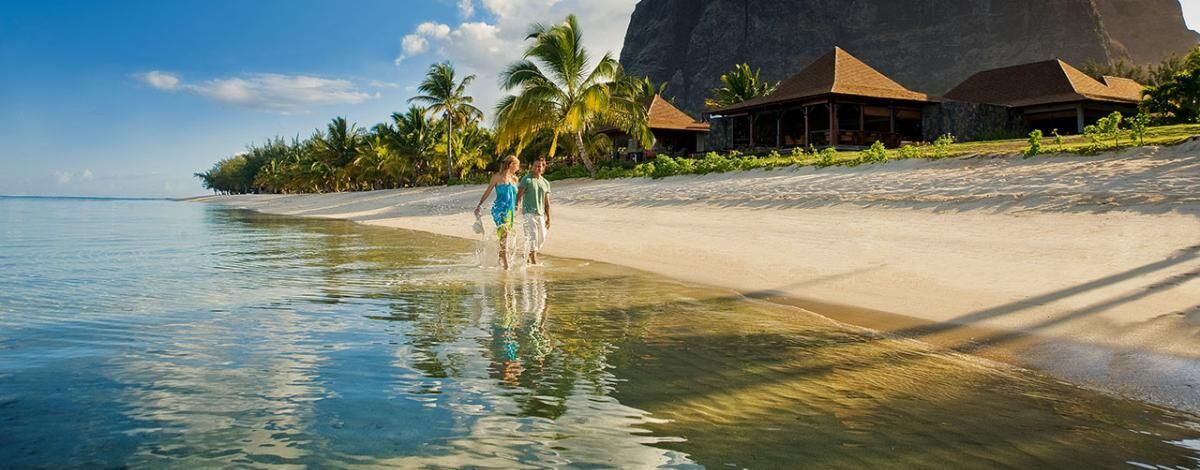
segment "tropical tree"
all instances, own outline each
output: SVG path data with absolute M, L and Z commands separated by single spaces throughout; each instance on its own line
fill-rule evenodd
M 1145 91 L 1147 98 L 1143 106 L 1151 112 L 1157 114 L 1162 121 L 1188 123 L 1200 122 L 1200 69 L 1194 69 L 1178 73 L 1165 83 L 1158 86 L 1147 87 Z
M 482 112 L 473 105 L 474 99 L 466 94 L 466 89 L 475 79 L 475 75 L 468 75 L 460 81 L 456 78 L 455 68 L 449 61 L 431 65 L 424 80 L 419 84 L 417 89 L 421 94 L 410 99 L 409 101 L 427 104 L 430 110 L 444 115 L 446 127 L 447 178 L 453 180 L 454 142 L 455 128 L 462 129 L 467 127 L 468 123 L 477 121 L 482 118 Z
M 353 174 L 348 172 L 348 167 L 359 155 L 364 139 L 361 129 L 353 123 L 349 123 L 345 117 L 335 117 L 325 128 L 325 132 L 318 131 L 312 138 L 315 155 L 322 168 L 325 178 L 326 188 L 335 191 L 342 191 L 350 186 Z
M 624 83 L 627 79 L 611 53 L 606 53 L 593 66 L 590 54 L 583 46 L 582 31 L 575 16 L 570 14 L 563 23 L 549 26 L 541 24 L 533 24 L 527 37 L 533 43 L 526 49 L 523 60 L 512 63 L 501 74 L 501 85 L 504 90 L 516 93 L 502 99 L 497 107 L 497 149 L 516 147 L 518 154 L 530 140 L 545 132 L 550 134 L 549 157 L 553 157 L 559 146 L 559 138 L 565 134 L 573 137 L 579 157 L 591 175 L 595 176 L 596 168 L 584 142 L 584 134 L 598 126 L 617 124 L 623 127 L 644 120 L 645 108 L 629 94 L 620 92 L 624 88 L 634 88 Z
M 705 105 L 710 109 L 718 109 L 746 101 L 750 99 L 768 95 L 774 91 L 778 84 L 771 84 L 761 79 L 761 69 L 752 70 L 748 64 L 743 63 L 736 66 L 733 71 L 723 74 L 720 78 L 722 86 L 712 90 L 712 97 L 705 99 Z

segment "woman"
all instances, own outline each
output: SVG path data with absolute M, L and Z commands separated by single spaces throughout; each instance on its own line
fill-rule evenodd
M 509 268 L 507 252 L 508 238 L 513 225 L 516 202 L 518 180 L 517 175 L 520 164 L 518 157 L 510 155 L 504 159 L 500 171 L 493 176 L 488 187 L 474 211 L 475 215 L 479 218 L 482 204 L 494 190 L 496 194 L 492 209 L 492 216 L 497 228 L 497 233 L 500 245 L 499 252 L 500 265 L 506 270 Z

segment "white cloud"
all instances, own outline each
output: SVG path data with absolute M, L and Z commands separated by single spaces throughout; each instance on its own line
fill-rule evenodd
M 81 173 L 80 179 L 84 181 L 90 181 L 94 179 L 94 175 L 92 171 L 89 169 L 85 169 L 82 174 Z
M 266 73 L 250 74 L 241 77 L 219 78 L 197 83 L 185 83 L 175 74 L 159 71 L 153 71 L 136 76 L 155 88 L 166 91 L 181 91 L 226 103 L 250 108 L 280 112 L 294 112 L 317 106 L 345 104 L 357 104 L 379 96 L 360 91 L 351 81 L 299 75 L 270 74 Z
M 450 26 L 445 24 L 430 22 L 426 22 L 419 25 L 416 29 L 416 33 L 420 35 L 437 39 L 444 39 L 450 34 L 451 30 Z
M 607 51 L 619 55 L 631 15 L 637 0 L 613 0 L 602 2 L 587 0 L 480 0 L 479 4 L 491 17 L 489 21 L 464 21 L 454 28 L 447 25 L 429 22 L 420 24 L 411 34 L 425 38 L 426 46 L 421 53 L 431 55 L 429 62 L 449 60 L 455 64 L 461 75 L 474 74 L 478 76 L 470 91 L 476 99 L 476 105 L 490 115 L 501 94 L 498 85 L 499 74 L 507 64 L 520 59 L 526 44 L 526 35 L 531 24 L 560 22 L 570 13 L 576 14 L 584 31 L 585 44 L 595 60 Z M 420 54 L 410 54 L 407 50 L 397 59 L 396 64 Z
M 179 88 L 180 81 L 177 75 L 171 73 L 154 70 L 137 76 L 137 77 L 156 89 L 171 91 Z
M 73 180 L 74 176 L 73 172 L 67 172 L 59 170 L 55 170 L 53 173 L 55 180 L 60 187 L 69 183 Z
M 475 8 L 473 0 L 459 0 L 457 5 L 460 17 L 464 19 L 468 19 L 474 16 Z

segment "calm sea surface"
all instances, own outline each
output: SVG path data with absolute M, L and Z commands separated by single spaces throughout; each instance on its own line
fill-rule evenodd
M 918 343 L 880 338 L 794 309 L 753 301 L 613 266 L 552 258 L 545 267 L 508 274 L 477 266 L 474 242 L 330 221 L 296 220 L 183 202 L 0 198 L 0 468 L 123 467 L 426 467 L 939 468 L 1198 468 L 1200 428 L 1197 418 L 1094 393 L 1036 375 L 929 350 Z

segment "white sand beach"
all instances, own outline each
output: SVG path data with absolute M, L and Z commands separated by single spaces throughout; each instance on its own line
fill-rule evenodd
M 1017 156 L 978 156 L 935 161 L 915 160 L 857 167 L 806 168 L 651 179 L 557 182 L 553 190 L 553 223 L 546 254 L 622 264 L 686 281 L 737 290 L 744 295 L 789 303 L 838 320 L 1043 370 L 1071 381 L 1183 409 L 1200 411 L 1200 140 L 1173 147 L 1134 149 L 1098 157 L 1054 156 L 1024 160 Z M 198 199 L 275 214 L 346 219 L 363 223 L 473 238 L 471 212 L 484 187 L 462 186 L 338 194 L 221 196 Z

